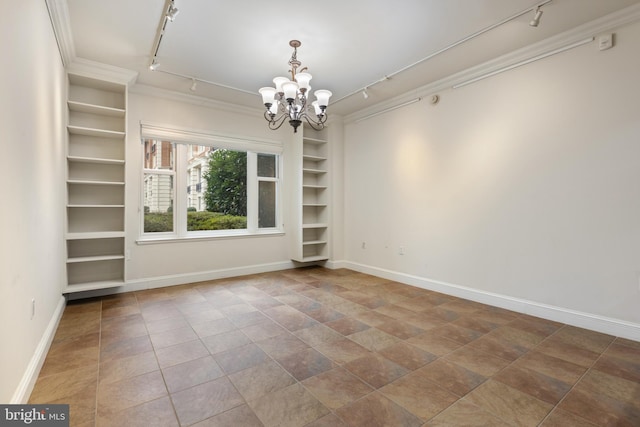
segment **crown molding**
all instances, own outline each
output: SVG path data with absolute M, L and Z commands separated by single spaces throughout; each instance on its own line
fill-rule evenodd
M 352 123 L 395 108 L 412 100 L 418 98 L 424 99 L 443 91 L 452 89 L 456 85 L 500 70 L 513 65 L 567 46 L 590 37 L 596 37 L 600 34 L 613 31 L 630 24 L 640 21 L 640 4 L 636 4 L 600 18 L 539 42 L 525 47 L 454 74 L 429 84 L 417 88 L 344 117 L 344 123 Z
M 68 72 L 74 74 L 83 75 L 89 77 L 97 78 L 129 86 L 133 85 L 137 79 L 139 73 L 135 71 L 105 64 L 81 58 L 75 58 L 75 60 L 66 67 Z
M 196 95 L 183 93 L 149 85 L 138 83 L 130 88 L 130 93 L 137 94 L 159 98 L 210 108 L 216 109 L 254 116 L 263 114 L 263 108 L 258 108 L 229 103 Z
M 66 67 L 74 61 L 76 56 L 75 51 L 75 47 L 70 22 L 67 0 L 45 0 L 55 36 L 63 64 Z

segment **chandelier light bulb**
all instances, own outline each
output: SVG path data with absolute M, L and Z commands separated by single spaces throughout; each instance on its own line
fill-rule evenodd
M 274 104 L 276 93 L 276 89 L 271 87 L 264 87 L 259 90 L 259 92 L 262 96 L 263 100 L 263 104 L 268 108 L 272 106 L 272 104 Z
M 317 116 L 321 116 L 324 114 L 321 108 L 318 103 L 318 101 L 315 101 L 311 103 Z
M 297 73 L 295 77 L 296 81 L 299 85 L 299 89 L 302 90 L 307 91 L 309 88 L 309 83 L 312 78 L 311 74 L 307 73 Z
M 275 100 L 273 104 L 268 108 L 267 112 L 273 117 L 275 117 L 278 112 L 279 106 L 279 101 Z
M 287 101 L 295 99 L 298 91 L 299 86 L 297 82 L 292 81 L 288 81 L 282 85 L 283 93 L 284 91 L 284 96 Z
M 273 83 L 274 83 L 276 88 L 276 92 L 281 93 L 283 93 L 282 85 L 290 80 L 286 77 L 277 77 L 273 79 Z
M 318 90 L 314 92 L 314 96 L 315 96 L 321 108 L 323 109 L 327 107 L 329 103 L 329 99 L 332 95 L 331 91 L 325 90 Z

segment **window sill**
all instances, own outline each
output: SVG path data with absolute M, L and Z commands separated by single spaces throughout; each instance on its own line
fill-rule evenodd
M 196 234 L 182 237 L 172 236 L 144 237 L 136 240 L 136 244 L 141 245 L 172 243 L 196 242 L 212 240 L 220 240 L 244 238 L 268 237 L 281 236 L 285 234 L 282 230 L 268 230 L 251 233 L 245 230 L 241 230 L 237 232 L 216 235 L 208 234 Z

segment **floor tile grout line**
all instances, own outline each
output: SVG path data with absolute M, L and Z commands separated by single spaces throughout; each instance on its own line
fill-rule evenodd
M 619 337 L 613 337 L 613 339 L 609 341 L 605 349 L 598 352 L 597 357 L 590 364 L 580 376 L 573 384 L 570 390 L 565 393 L 563 397 L 557 402 L 541 422 L 542 423 L 550 417 L 553 413 L 559 406 L 569 395 L 584 379 L 590 373 L 594 371 L 594 368 L 601 359 L 605 356 L 607 351 L 615 344 Z M 459 398 L 456 402 L 463 400 L 474 390 L 484 384 L 487 380 L 492 378 L 497 375 L 505 369 L 514 365 L 518 360 L 531 352 L 536 350 L 540 345 L 546 342 L 551 339 L 558 334 L 570 325 L 563 324 L 550 334 L 546 336 L 539 342 L 533 347 L 529 348 L 522 354 L 512 361 L 507 365 L 491 375 L 492 376 L 486 378 L 483 382 L 479 384 L 463 396 Z M 290 292 L 299 296 L 302 298 L 311 298 L 302 293 L 305 289 L 304 288 L 306 285 L 311 286 L 308 281 L 292 279 L 288 279 L 286 280 L 298 281 L 298 284 L 294 284 L 289 287 L 288 288 Z M 104 326 L 104 322 L 107 318 L 104 317 L 104 298 L 100 298 L 100 318 L 99 325 L 100 323 L 99 334 L 99 343 L 98 348 L 100 353 L 104 344 L 103 339 Z M 277 324 L 281 327 L 289 334 L 300 339 L 295 333 L 296 332 L 283 327 L 284 326 L 273 318 L 263 313 L 270 307 L 260 308 L 252 305 L 250 301 L 243 298 L 243 303 L 251 305 L 259 312 L 263 314 L 272 321 Z M 100 365 L 101 359 L 99 356 L 98 361 L 98 368 L 96 374 L 96 401 L 94 411 L 94 423 L 98 423 L 97 414 L 99 409 L 98 404 L 98 390 L 100 378 Z M 449 351 L 444 354 L 436 356 L 438 357 L 429 363 L 435 362 L 439 360 L 447 361 L 446 357 L 458 350 L 463 348 L 470 343 L 476 340 L 474 339 L 468 343 L 463 344 L 458 348 L 454 350 Z M 175 300 L 179 297 L 171 297 L 166 298 L 160 298 L 156 300 L 149 302 L 157 302 L 168 301 L 177 304 Z M 299 313 L 308 317 L 307 313 L 295 307 L 289 303 L 278 300 L 283 304 L 290 307 L 295 310 Z M 364 293 L 363 288 L 358 285 L 357 286 L 347 287 L 345 289 L 352 291 Z M 168 395 L 171 396 L 171 395 L 168 391 L 167 385 L 162 368 L 158 367 L 160 371 L 163 376 L 164 385 Z M 306 388 L 302 382 L 298 380 L 294 376 L 294 381 L 298 384 L 302 385 L 308 391 L 313 395 L 315 394 L 310 390 Z M 525 319 L 526 314 L 522 313 L 516 313 L 516 319 Z M 270 298 L 274 298 L 273 296 L 265 292 L 260 288 L 253 285 L 249 285 L 269 296 Z M 348 313 L 343 313 L 345 316 L 353 318 L 355 314 L 351 309 Z M 277 361 L 274 357 L 267 353 L 266 355 L 283 369 L 284 369 Z M 147 332 L 147 336 L 151 336 L 150 335 L 147 322 L 145 320 L 144 325 Z M 364 306 L 366 309 L 362 311 L 372 312 L 376 309 Z M 159 362 L 156 351 L 155 346 L 152 346 L 156 360 L 156 362 Z M 374 387 L 372 391 L 366 395 L 370 395 L 378 391 L 383 388 L 377 389 Z M 351 339 L 347 334 L 347 336 L 340 334 L 342 337 L 346 338 L 355 343 L 360 344 Z M 314 345 L 307 342 L 304 343 L 310 347 L 307 347 L 316 350 Z M 508 325 L 514 321 L 511 321 L 505 324 L 501 324 L 499 328 L 496 328 L 496 330 L 503 327 Z M 369 353 L 378 354 L 381 350 L 376 351 L 368 349 Z M 238 390 L 232 382 L 234 388 L 242 397 L 244 402 L 246 403 L 246 399 L 240 394 Z M 322 291 L 327 294 L 332 294 L 329 290 L 325 291 L 317 287 L 315 288 Z M 203 338 L 196 334 L 198 339 L 203 346 Z M 234 282 L 229 288 L 232 286 L 236 286 L 240 287 L 239 282 Z M 408 374 L 416 370 L 410 371 L 395 380 L 396 381 Z M 358 304 L 357 302 L 346 299 L 350 304 Z M 454 320 L 449 320 L 444 324 L 453 324 Z M 337 416 L 336 412 L 330 408 L 329 410 L 331 413 Z M 181 312 L 181 315 L 184 319 L 187 315 L 183 312 Z M 402 337 L 400 342 L 406 342 L 408 340 Z M 526 332 L 536 334 L 536 332 L 532 332 L 525 329 L 522 329 Z M 488 332 L 475 339 L 479 339 L 492 331 Z M 338 366 L 343 367 L 343 364 L 333 362 Z M 193 325 L 190 321 L 188 323 L 193 331 Z M 245 334 L 242 330 L 243 335 L 250 339 L 254 343 L 256 343 Z M 136 302 L 139 306 L 139 301 L 136 294 Z M 230 315 L 223 313 L 228 320 Z M 234 324 L 236 330 L 240 330 L 240 328 Z M 377 329 L 374 325 L 368 325 L 372 328 Z M 209 355 L 213 356 L 208 348 L 207 349 Z M 318 321 L 317 320 L 318 324 L 322 324 L 327 323 Z M 326 303 L 321 303 L 321 305 L 330 306 Z M 230 291 L 237 295 L 241 292 L 236 292 Z M 440 413 L 448 409 L 449 408 L 444 408 Z M 174 408 L 174 412 L 177 420 L 177 414 L 175 414 L 175 406 Z M 380 284 L 376 285 L 372 285 L 369 289 Z M 620 345 L 625 345 L 627 343 L 620 343 Z M 466 313 L 457 312 L 462 315 Z M 434 382 L 428 379 L 427 378 L 426 381 Z M 451 300 L 454 302 L 458 301 L 457 300 Z M 455 362 L 449 362 L 451 363 L 458 364 Z M 366 380 L 362 382 L 366 384 Z M 397 301 L 392 304 L 397 304 Z M 286 372 L 291 376 L 291 373 Z M 225 374 L 226 378 L 229 376 Z M 445 335 L 443 338 L 447 338 Z M 354 375 L 351 372 L 350 375 Z M 333 279 L 336 280 L 335 276 Z M 332 305 L 330 308 L 333 309 Z M 634 347 L 630 346 L 632 348 L 636 348 Z M 498 414 L 493 414 L 496 416 Z M 328 357 L 324 355 L 322 356 Z M 407 409 L 403 407 L 405 410 Z M 230 408 L 230 410 L 234 408 Z M 223 413 L 227 411 L 221 412 Z M 436 414 L 434 417 L 438 415 Z M 434 384 L 438 385 L 437 383 Z M 379 394 L 383 395 L 382 393 Z
M 156 363 L 164 384 L 168 399 L 170 404 L 175 418 L 179 425 L 181 424 L 178 415 L 175 405 L 167 384 L 164 373 L 161 367 L 155 347 L 151 341 L 150 337 L 151 333 L 149 330 L 147 322 L 142 314 L 142 309 L 136 292 L 135 296 L 137 304 L 142 316 L 144 325 L 148 336 L 151 343 L 152 349 Z
M 607 346 L 598 356 L 585 371 L 580 377 L 564 395 L 557 403 L 554 407 L 540 423 L 540 426 L 546 419 L 550 417 L 553 412 L 558 409 L 561 404 L 578 385 L 592 370 L 597 363 L 604 354 L 611 346 L 615 341 L 615 337 Z M 577 416 L 582 419 L 584 419 L 581 415 L 571 412 L 572 414 Z M 559 328 L 557 332 L 558 332 L 565 327 Z M 587 422 L 591 423 L 590 420 L 585 419 Z
M 94 405 L 95 403 L 93 425 L 97 427 L 98 421 L 98 408 L 100 380 L 100 373 L 102 346 L 103 315 L 103 300 L 104 299 L 100 298 L 100 317 L 99 324 L 98 347 L 98 357 L 96 379 Z

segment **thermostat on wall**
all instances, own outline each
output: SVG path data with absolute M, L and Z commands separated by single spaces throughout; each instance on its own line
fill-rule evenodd
M 600 36 L 598 46 L 600 51 L 606 50 L 611 48 L 612 46 L 613 48 L 613 34 L 608 34 L 606 35 Z

